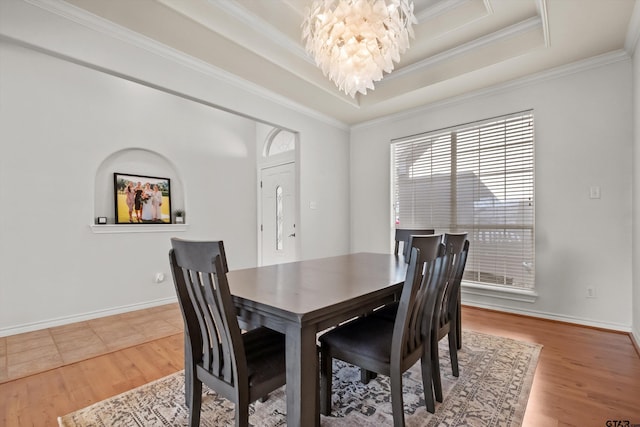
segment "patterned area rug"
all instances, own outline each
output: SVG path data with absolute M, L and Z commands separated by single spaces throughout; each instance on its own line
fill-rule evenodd
M 519 426 L 522 422 L 541 346 L 534 344 L 468 331 L 463 331 L 463 348 L 459 353 L 460 377 L 452 377 L 446 340 L 441 340 L 440 349 L 444 401 L 436 404 L 436 414 L 430 414 L 425 410 L 419 362 L 406 372 L 403 377 L 405 418 L 408 427 L 458 426 Z M 179 372 L 59 418 L 60 427 L 116 426 L 123 427 L 188 426 L 188 411 L 184 404 L 184 372 Z M 380 426 L 393 425 L 388 377 L 381 376 L 365 385 L 361 383 L 359 369 L 340 361 L 334 361 L 333 408 L 331 416 L 322 416 L 321 426 Z M 261 427 L 286 425 L 285 389 L 281 388 L 272 394 L 265 403 L 257 402 L 250 406 L 250 424 Z M 234 424 L 234 405 L 205 387 L 201 421 L 201 426 L 230 426 Z

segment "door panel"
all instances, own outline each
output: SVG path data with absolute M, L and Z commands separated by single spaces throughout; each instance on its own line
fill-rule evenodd
M 295 261 L 297 257 L 296 248 L 296 226 L 295 210 L 296 202 L 295 179 L 295 162 L 267 168 L 261 170 L 262 239 L 262 260 L 261 265 L 268 265 Z

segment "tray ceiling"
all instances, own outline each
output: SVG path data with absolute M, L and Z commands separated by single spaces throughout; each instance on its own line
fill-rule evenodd
M 624 49 L 635 1 L 629 0 L 414 0 L 416 14 L 415 39 L 393 72 L 377 83 L 375 90 L 352 98 L 339 91 L 322 73 L 304 50 L 300 25 L 311 0 L 66 0 L 71 4 L 213 66 L 226 71 L 287 99 L 347 124 L 355 124 L 484 88 L 603 54 Z

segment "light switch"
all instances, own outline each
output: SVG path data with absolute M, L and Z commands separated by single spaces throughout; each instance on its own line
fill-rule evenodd
M 590 189 L 590 198 L 593 199 L 600 199 L 601 195 L 601 191 L 600 186 L 591 186 Z

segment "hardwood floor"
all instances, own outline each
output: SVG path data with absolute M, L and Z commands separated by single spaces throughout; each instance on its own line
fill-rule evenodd
M 524 420 L 524 427 L 556 426 L 607 427 L 607 420 L 629 420 L 629 426 L 640 423 L 640 359 L 628 335 L 533 318 L 502 313 L 468 307 L 463 307 L 463 325 L 466 329 L 543 344 Z M 0 426 L 14 427 L 31 426 L 57 426 L 57 417 L 177 371 L 183 367 L 183 339 L 181 333 L 9 382 L 0 385 Z
M 629 335 L 534 318 L 507 314 L 486 310 L 463 307 L 462 328 L 541 344 L 545 347 L 541 351 L 523 425 L 528 427 L 551 426 L 570 426 L 607 427 L 611 425 L 640 425 L 640 358 Z M 628 420 L 629 424 L 607 424 L 607 420 Z
M 5 383 L 0 386 L 0 425 L 10 427 L 35 426 L 57 426 L 57 417 L 162 377 L 182 369 L 183 365 L 183 334 L 177 334 L 44 372 Z

